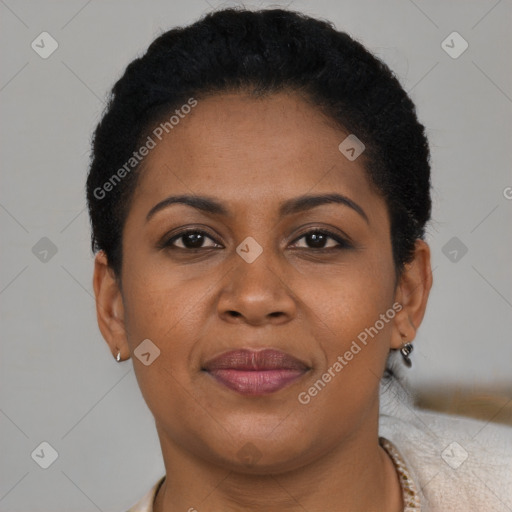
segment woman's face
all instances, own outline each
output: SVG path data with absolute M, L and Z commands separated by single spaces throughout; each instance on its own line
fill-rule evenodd
M 261 100 L 231 93 L 204 98 L 165 135 L 148 154 L 123 231 L 122 304 L 125 332 L 139 385 L 165 443 L 187 451 L 210 462 L 230 468 L 255 464 L 251 471 L 285 471 L 322 456 L 342 440 L 376 427 L 379 383 L 389 351 L 396 343 L 397 306 L 389 220 L 384 200 L 372 190 L 363 168 L 364 153 L 351 162 L 337 147 L 349 135 L 327 123 L 319 111 L 293 94 L 279 93 Z M 275 391 L 252 387 L 252 395 L 242 385 L 236 391 L 204 370 L 207 360 L 234 349 L 260 350 L 266 348 L 282 351 L 305 363 L 308 371 L 292 373 L 296 377 Z M 178 202 L 163 203 L 170 195 L 214 200 L 224 211 L 208 211 Z M 346 202 L 295 203 L 300 197 L 339 194 Z M 143 340 L 150 340 L 159 350 L 159 356 L 147 341 L 139 350 L 150 353 L 148 366 L 136 356 Z M 203 238 L 192 235 L 178 236 L 185 229 L 203 232 Z M 321 236 L 326 229 L 334 235 Z

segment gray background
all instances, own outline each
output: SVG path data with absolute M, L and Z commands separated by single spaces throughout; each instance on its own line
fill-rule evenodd
M 117 364 L 97 328 L 91 282 L 93 266 L 84 193 L 90 137 L 102 111 L 105 96 L 126 65 L 162 31 L 191 22 L 212 7 L 234 5 L 213 0 L 172 1 L 29 1 L 0 0 L 1 56 L 0 100 L 2 185 L 0 195 L 0 218 L 2 233 L 0 289 L 2 328 L 2 353 L 0 359 L 0 424 L 1 430 L 0 511 L 123 511 L 140 498 L 164 472 L 153 420 L 138 390 L 131 361 Z M 371 1 L 298 0 L 284 3 L 254 3 L 247 6 L 285 6 L 328 19 L 361 41 L 392 68 L 416 104 L 420 120 L 427 126 L 432 153 L 434 211 L 427 238 L 433 252 L 434 284 L 425 320 L 416 339 L 411 384 L 417 389 L 437 386 L 496 387 L 511 389 L 512 265 L 512 206 L 511 143 L 512 77 L 510 65 L 512 2 L 508 1 Z M 60 46 L 48 59 L 42 59 L 30 46 L 43 30 L 50 33 Z M 447 54 L 440 43 L 455 30 L 470 44 L 467 50 L 456 59 Z M 45 471 L 30 456 L 43 440 L 58 452 L 58 459 Z M 41 253 L 42 237 L 50 239 L 58 252 Z M 468 248 L 462 257 L 461 244 Z

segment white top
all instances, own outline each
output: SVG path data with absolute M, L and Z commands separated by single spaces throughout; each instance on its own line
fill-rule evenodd
M 379 422 L 379 433 L 396 445 L 409 469 L 411 477 L 417 484 L 422 512 L 512 512 L 512 427 L 491 422 L 423 410 L 413 407 L 413 396 L 396 380 L 381 389 L 381 412 Z
M 429 512 L 512 512 L 512 428 L 505 425 L 417 409 L 413 405 L 413 398 L 397 378 L 389 382 L 383 381 L 381 388 L 381 401 L 379 425 L 379 433 L 381 444 L 391 456 L 400 478 L 405 505 L 404 512 L 414 511 Z M 163 475 L 137 504 L 126 512 L 153 512 L 153 502 L 158 488 L 165 479 Z

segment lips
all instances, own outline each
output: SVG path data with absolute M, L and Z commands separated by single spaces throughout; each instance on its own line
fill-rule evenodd
M 204 363 L 203 369 L 225 386 L 242 394 L 251 395 L 261 395 L 275 392 L 302 377 L 310 368 L 303 362 L 287 353 L 278 350 L 268 349 L 257 351 L 245 349 L 226 352 Z

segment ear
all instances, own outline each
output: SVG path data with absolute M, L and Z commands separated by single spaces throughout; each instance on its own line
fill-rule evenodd
M 414 257 L 411 262 L 405 265 L 402 275 L 399 280 L 395 294 L 395 302 L 401 304 L 402 308 L 395 316 L 391 340 L 391 348 L 399 349 L 404 342 L 410 342 L 415 338 L 417 330 L 423 319 L 425 312 L 429 295 L 433 282 L 430 257 L 430 249 L 427 243 L 421 239 L 417 239 L 415 244 Z
M 106 255 L 103 250 L 96 253 L 93 280 L 93 284 L 96 302 L 96 309 L 98 326 L 114 357 L 116 357 L 120 350 L 122 360 L 126 359 L 130 356 L 130 352 L 127 340 L 124 319 L 124 306 L 120 288 L 114 272 L 108 264 Z

